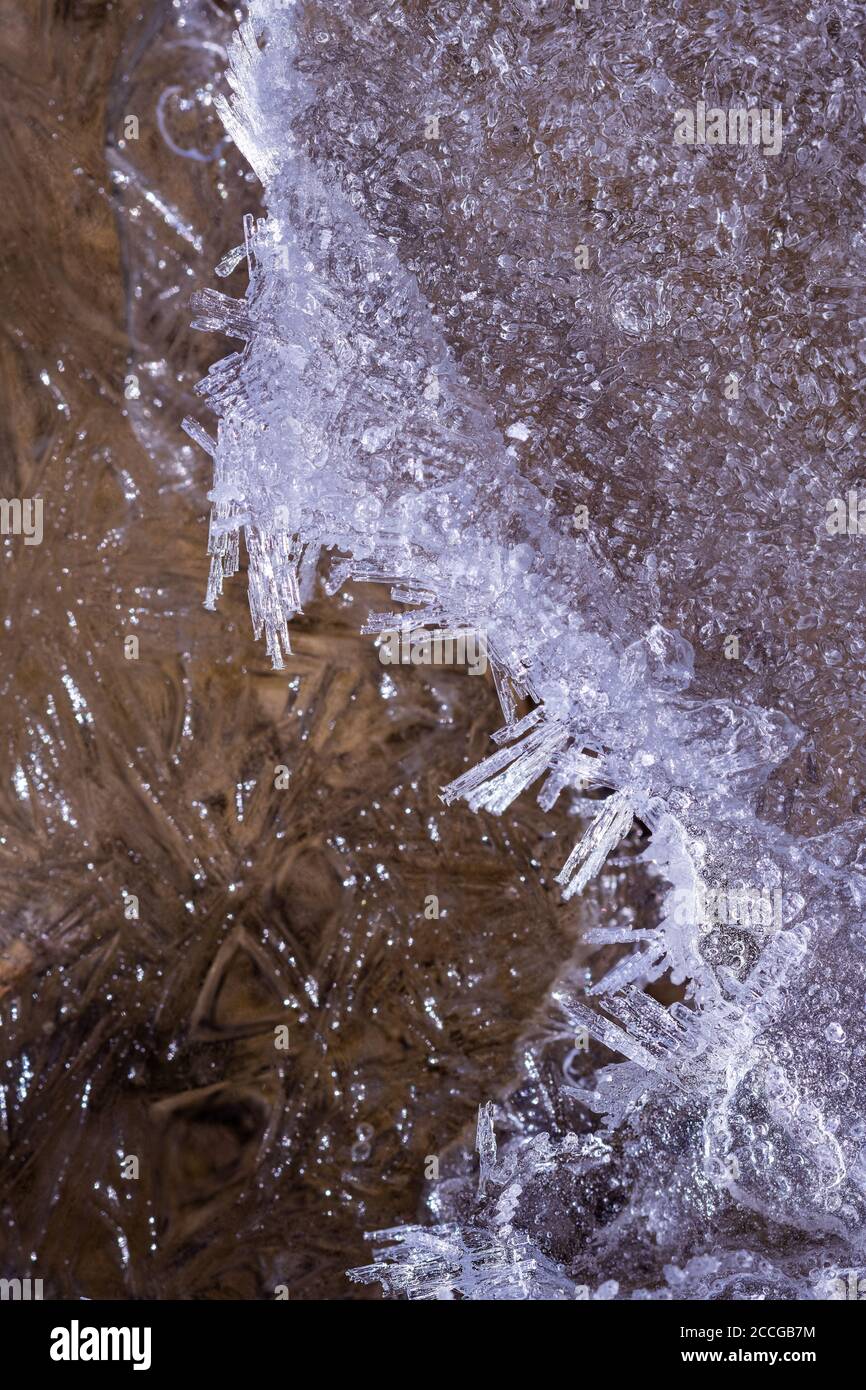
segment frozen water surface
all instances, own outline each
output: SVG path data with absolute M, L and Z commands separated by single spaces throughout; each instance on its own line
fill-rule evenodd
M 865 1188 L 862 677 L 863 25 L 861 5 L 628 3 L 260 4 L 241 31 L 229 0 L 12 6 L 2 30 L 2 459 L 5 497 L 44 497 L 44 543 L 2 536 L 3 758 L 0 806 L 0 1278 L 41 1277 L 47 1298 L 313 1298 L 828 1299 L 859 1289 Z M 442 633 L 472 636 L 487 673 L 426 660 Z M 205 612 L 207 492 L 212 494 L 210 605 Z M 380 634 L 402 628 L 403 664 Z

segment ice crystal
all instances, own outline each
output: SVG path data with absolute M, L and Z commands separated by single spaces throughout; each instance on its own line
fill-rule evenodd
M 379 1234 L 375 1267 L 353 1275 L 413 1298 L 831 1297 L 837 1268 L 854 1269 L 866 1227 L 865 1047 L 858 1038 L 866 987 L 858 681 L 863 653 L 857 498 L 863 270 L 862 20 L 854 3 L 808 9 L 768 0 L 706 12 L 684 2 L 576 7 L 564 0 L 446 0 L 442 5 L 254 1 L 231 52 L 232 97 L 222 118 L 264 186 L 268 218 L 244 224 L 244 247 L 227 253 L 220 274 L 246 256 L 250 283 L 243 301 L 206 288 L 197 297 L 198 322 L 242 340 L 200 388 L 219 425 L 215 441 L 192 420 L 187 429 L 214 456 L 208 604 L 248 552 L 252 620 L 278 667 L 317 561 L 327 555 L 332 592 L 350 579 L 390 583 L 396 608 L 368 624 L 483 631 L 504 721 L 490 756 L 442 791 L 496 816 L 532 787 L 547 811 L 565 794 L 584 825 L 558 876 L 566 897 L 587 892 L 623 839 L 639 840 L 641 864 L 659 886 L 655 920 L 584 923 L 602 968 L 589 980 L 575 962 L 552 991 L 546 1019 L 522 1051 L 523 1082 L 478 1117 L 479 1172 L 463 1150 L 429 1198 L 429 1223 Z M 708 893 L 716 905 L 778 895 L 778 923 L 740 911 L 705 913 Z

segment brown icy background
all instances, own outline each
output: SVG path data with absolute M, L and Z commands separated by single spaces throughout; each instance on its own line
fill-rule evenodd
M 230 586 L 217 614 L 203 611 L 209 462 L 178 429 L 197 403 L 192 388 L 226 344 L 189 330 L 188 298 L 240 236 L 242 214 L 259 211 L 257 186 L 211 110 L 237 12 L 222 4 L 108 3 L 103 0 L 5 0 L 0 8 L 2 496 L 44 498 L 44 543 L 2 540 L 3 757 L 0 784 L 0 1277 L 42 1277 L 47 1298 L 271 1298 L 280 1283 L 297 1299 L 377 1298 L 376 1291 L 348 1284 L 344 1271 L 370 1258 L 363 1232 L 415 1219 L 425 1192 L 424 1159 L 470 1138 L 478 1103 L 504 1094 L 516 1075 L 515 1053 L 558 969 L 575 952 L 579 905 L 563 906 L 550 883 L 574 828 L 525 797 L 502 820 L 440 806 L 438 788 L 485 754 L 500 717 L 491 684 L 458 671 L 387 671 L 358 629 L 375 591 L 315 601 L 294 634 L 296 656 L 277 674 L 251 635 L 243 581 Z M 614 864 L 598 883 L 612 923 L 621 886 Z M 632 868 L 628 900 L 639 911 L 652 892 Z M 122 1155 L 139 1158 L 139 1180 L 122 1179 Z M 276 1024 L 290 1026 L 289 1053 L 274 1048 Z M 440 920 L 424 919 L 427 894 L 439 895 Z M 138 116 L 139 140 L 123 139 L 126 116 Z M 138 637 L 139 660 L 124 659 L 127 637 Z M 292 771 L 288 788 L 273 786 L 279 765 Z M 139 898 L 139 919 L 124 916 L 129 894 Z M 243 266 L 225 288 L 243 294 Z

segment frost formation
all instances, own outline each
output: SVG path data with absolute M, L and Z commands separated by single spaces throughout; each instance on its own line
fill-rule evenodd
M 687 0 L 614 1 L 582 10 L 563 0 L 446 0 L 441 4 L 254 0 L 234 43 L 224 123 L 264 186 L 268 218 L 246 221 L 244 243 L 217 268 L 225 275 L 247 254 L 250 287 L 241 301 L 207 288 L 197 297 L 198 320 L 243 342 L 200 386 L 219 428 L 185 425 L 214 457 L 208 603 L 214 606 L 246 540 L 252 620 L 278 667 L 321 552 L 329 552 L 333 593 L 350 578 L 391 583 L 396 612 L 371 615 L 367 629 L 466 627 L 484 632 L 504 719 L 490 756 L 442 792 L 498 815 L 531 786 L 545 809 L 568 797 L 582 826 L 558 878 L 566 897 L 582 892 L 637 821 L 648 834 L 641 858 L 662 885 L 658 920 L 644 930 L 597 920 L 583 934 L 608 964 L 591 978 L 575 967 L 556 984 L 543 1033 L 525 1043 L 523 1078 L 568 1125 L 527 1123 L 514 1099 L 481 1108 L 475 1166 L 466 1155 L 432 1191 L 423 1223 L 377 1234 L 376 1264 L 351 1274 L 413 1299 L 838 1297 L 839 1273 L 866 1266 L 866 1050 L 860 1025 L 866 996 L 860 730 L 863 607 L 856 518 L 863 369 L 863 9 L 765 0 L 706 9 Z M 783 107 L 782 149 L 674 142 L 677 111 Z M 854 491 L 854 532 L 827 524 L 834 504 Z M 570 1038 L 554 1096 L 544 1050 Z M 663 1006 L 645 988 L 666 976 L 682 997 Z M 707 893 L 742 910 L 706 914 Z M 753 904 L 780 903 L 777 922 Z

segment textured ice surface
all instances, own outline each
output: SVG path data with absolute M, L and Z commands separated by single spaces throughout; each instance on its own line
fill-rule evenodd
M 264 185 L 267 219 L 252 221 L 224 273 L 246 253 L 251 281 L 244 301 L 202 290 L 197 319 L 241 341 L 200 388 L 219 421 L 214 439 L 193 421 L 188 431 L 213 453 L 211 605 L 247 547 L 252 621 L 279 665 L 321 552 L 329 552 L 333 591 L 350 578 L 391 582 L 395 612 L 371 616 L 367 631 L 425 624 L 484 632 L 505 722 L 489 758 L 442 792 L 498 815 L 531 787 L 546 809 L 569 797 L 576 831 L 558 879 L 566 896 L 582 894 L 626 836 L 643 836 L 642 861 L 659 885 L 654 921 L 606 920 L 603 887 L 588 907 L 585 939 L 597 947 L 597 970 L 564 970 L 519 1058 L 521 1078 L 490 1077 L 499 1103 L 480 1112 L 476 1160 L 463 1148 L 431 1190 L 422 1225 L 379 1234 L 376 1266 L 354 1274 L 415 1298 L 839 1297 L 839 1272 L 866 1263 L 866 1137 L 862 1017 L 866 996 L 860 726 L 864 610 L 858 528 L 863 368 L 863 25 L 860 5 L 633 3 L 341 4 L 255 0 L 231 52 L 233 96 L 222 117 Z M 683 115 L 770 113 L 782 107 L 782 144 L 676 143 Z

